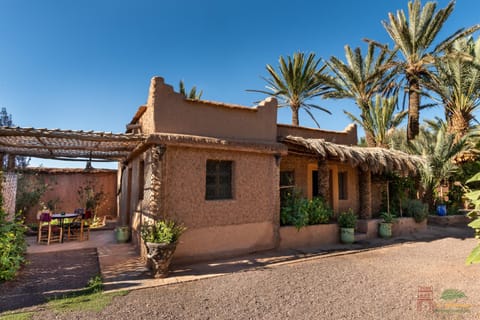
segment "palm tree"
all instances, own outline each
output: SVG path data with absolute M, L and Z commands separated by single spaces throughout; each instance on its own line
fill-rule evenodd
M 400 52 L 403 56 L 403 72 L 407 81 L 407 86 L 409 98 L 408 109 L 408 117 L 407 136 L 410 141 L 419 133 L 419 112 L 422 82 L 429 79 L 430 73 L 429 68 L 438 54 L 456 40 L 479 29 L 479 25 L 464 30 L 463 27 L 431 50 L 430 49 L 434 41 L 448 18 L 451 14 L 454 8 L 455 1 L 453 0 L 444 8 L 436 11 L 436 2 L 427 2 L 422 9 L 420 0 L 416 0 L 408 2 L 408 20 L 403 10 L 399 10 L 396 15 L 389 13 L 389 22 L 382 21 L 382 24 Z
M 203 91 L 201 91 L 197 93 L 196 88 L 196 86 L 193 86 L 188 94 L 183 81 L 182 79 L 179 83 L 179 91 L 183 96 L 184 94 L 185 98 L 196 100 L 200 100 L 203 93 Z
M 455 42 L 451 48 L 447 49 L 445 56 L 435 62 L 436 72 L 427 86 L 438 95 L 445 109 L 446 116 L 448 127 L 448 132 L 456 134 L 457 139 L 466 134 L 475 119 L 474 112 L 478 110 L 480 105 L 480 38 L 475 42 L 472 37 L 459 39 Z
M 429 204 L 431 210 L 433 207 L 434 199 L 433 197 L 435 190 L 449 179 L 458 168 L 457 164 L 455 160 L 458 155 L 465 152 L 470 152 L 473 148 L 469 141 L 468 135 L 456 139 L 455 134 L 448 132 L 446 123 L 439 119 L 435 121 L 427 121 L 428 127 L 422 129 L 417 137 L 409 143 L 410 152 L 421 156 L 426 160 L 420 170 L 420 176 L 423 189 L 425 202 Z
M 380 94 L 376 94 L 374 98 L 370 103 L 367 111 L 363 114 L 361 120 L 345 110 L 344 113 L 354 122 L 363 127 L 365 132 L 369 132 L 373 141 L 368 147 L 380 147 L 387 148 L 389 145 L 390 135 L 400 124 L 407 115 L 407 111 L 402 111 L 395 113 L 398 100 L 398 92 L 396 92 L 389 97 L 385 97 Z
M 323 94 L 325 88 L 323 83 L 315 75 L 324 71 L 325 66 L 318 68 L 320 60 L 315 59 L 315 53 L 310 53 L 307 58 L 304 53 L 296 52 L 292 57 L 288 56 L 286 60 L 281 55 L 279 59 L 279 73 L 271 65 L 267 64 L 266 68 L 271 78 L 263 78 L 267 83 L 266 90 L 246 90 L 252 92 L 257 92 L 279 98 L 280 102 L 278 108 L 288 106 L 292 112 L 292 125 L 299 126 L 299 110 L 302 109 L 311 117 L 318 127 L 320 127 L 312 112 L 315 109 L 331 114 L 329 110 L 308 101 Z
M 375 137 L 375 133 L 368 124 L 370 116 L 369 116 L 372 99 L 376 94 L 383 93 L 394 87 L 394 79 L 396 75 L 394 60 L 394 53 L 389 53 L 387 47 L 382 47 L 376 55 L 376 45 L 370 42 L 365 56 L 363 56 L 360 47 L 353 50 L 347 45 L 345 48 L 346 63 L 335 57 L 331 57 L 327 64 L 334 76 L 323 76 L 322 81 L 329 85 L 330 89 L 322 97 L 338 99 L 348 98 L 353 99 L 361 111 L 360 120 L 355 122 L 359 123 L 365 130 L 367 145 L 372 147 L 376 145 Z

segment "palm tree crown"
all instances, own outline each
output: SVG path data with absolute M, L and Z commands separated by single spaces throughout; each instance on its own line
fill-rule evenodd
M 436 2 L 427 2 L 422 9 L 420 0 L 416 0 L 408 2 L 408 20 L 403 10 L 397 11 L 396 15 L 389 13 L 389 22 L 382 21 L 384 27 L 399 51 L 403 56 L 403 69 L 408 85 L 409 103 L 408 108 L 409 112 L 408 119 L 407 135 L 409 140 L 413 139 L 419 132 L 419 112 L 422 81 L 428 80 L 430 73 L 429 68 L 434 61 L 436 55 L 457 39 L 478 30 L 479 25 L 464 30 L 463 28 L 459 30 L 431 50 L 432 45 L 444 24 L 453 11 L 454 7 L 455 1 L 451 1 L 445 8 L 441 9 L 436 12 Z
M 310 100 L 323 94 L 325 89 L 324 85 L 316 76 L 317 73 L 321 73 L 326 67 L 318 68 L 320 60 L 315 59 L 315 54 L 311 53 L 307 56 L 303 53 L 296 52 L 293 57 L 289 56 L 285 59 L 282 55 L 279 59 L 279 73 L 271 65 L 267 64 L 266 68 L 271 78 L 263 78 L 267 83 L 266 90 L 248 90 L 246 91 L 257 92 L 273 96 L 279 98 L 279 107 L 289 106 L 292 111 L 292 125 L 299 126 L 299 110 L 302 109 L 311 117 L 318 126 L 319 125 L 312 113 L 313 109 L 320 110 L 330 114 L 330 111 L 320 106 L 309 102 Z
M 360 120 L 355 121 L 364 128 L 368 146 L 375 146 L 375 132 L 368 123 L 370 116 L 370 110 L 373 97 L 379 93 L 387 95 L 394 86 L 394 80 L 396 73 L 393 53 L 389 53 L 387 47 L 382 47 L 378 53 L 376 51 L 376 45 L 370 42 L 365 56 L 364 57 L 359 47 L 353 50 L 347 45 L 345 49 L 346 63 L 335 57 L 331 57 L 327 65 L 332 72 L 332 76 L 320 74 L 319 77 L 323 77 L 322 81 L 328 85 L 329 89 L 324 95 L 324 98 L 331 98 L 338 99 L 349 98 L 354 100 L 361 112 Z
M 448 131 L 457 135 L 457 138 L 466 134 L 475 119 L 474 112 L 480 107 L 480 38 L 475 41 L 470 37 L 457 40 L 441 59 L 437 59 L 435 65 L 436 71 L 427 87 L 436 93 L 440 98 L 441 102 L 444 106 L 448 125 Z

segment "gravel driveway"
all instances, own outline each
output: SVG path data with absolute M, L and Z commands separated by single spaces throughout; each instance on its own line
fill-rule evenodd
M 480 265 L 464 266 L 465 258 L 477 243 L 475 239 L 445 238 L 428 242 L 405 243 L 359 253 L 322 258 L 238 273 L 192 282 L 134 291 L 123 297 L 116 297 L 112 304 L 98 314 L 90 313 L 72 313 L 56 315 L 57 319 L 250 319 L 480 319 Z M 431 287 L 432 291 L 424 301 L 417 298 L 419 287 Z M 440 297 L 448 289 L 455 290 L 458 298 L 454 300 L 445 300 Z M 33 319 L 47 319 L 52 317 L 52 313 L 40 312 Z M 436 307 L 436 311 L 426 310 L 430 303 Z M 416 310 L 419 301 L 423 307 L 422 311 Z M 467 296 L 460 299 L 462 293 Z

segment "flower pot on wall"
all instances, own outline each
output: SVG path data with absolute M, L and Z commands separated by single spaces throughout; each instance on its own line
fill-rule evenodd
M 379 223 L 379 236 L 383 238 L 390 238 L 392 235 L 392 223 L 388 223 L 383 222 Z
M 163 278 L 168 276 L 169 270 L 169 266 L 176 248 L 177 243 L 158 243 L 144 242 L 147 249 L 148 266 L 152 270 L 152 274 L 154 278 Z
M 127 226 L 123 226 L 115 228 L 115 237 L 117 242 L 120 243 L 125 243 L 129 241 L 130 235 L 129 227 Z
M 355 238 L 354 235 L 354 228 L 340 228 L 340 239 L 342 243 L 349 244 L 353 243 Z
M 437 210 L 437 215 L 442 216 L 446 216 L 447 212 L 447 208 L 445 204 L 440 204 L 442 205 L 437 205 L 436 212 Z

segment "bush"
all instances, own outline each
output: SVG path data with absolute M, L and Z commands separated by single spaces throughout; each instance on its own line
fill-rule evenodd
M 311 200 L 301 198 L 300 194 L 297 190 L 293 190 L 286 194 L 283 200 L 284 205 L 282 206 L 280 218 L 281 225 L 292 225 L 299 229 L 308 225 L 320 224 L 324 224 L 328 223 L 333 215 L 332 211 L 323 199 L 318 197 Z
M 25 261 L 26 245 L 25 233 L 26 229 L 21 220 L 17 217 L 12 221 L 7 221 L 5 212 L 1 208 L 1 203 L 0 206 L 0 281 L 9 280 L 13 279 L 15 276 L 17 271 Z
M 406 213 L 406 216 L 411 217 L 415 218 L 414 219 L 417 223 L 421 222 L 427 218 L 428 214 L 428 208 L 427 204 L 424 203 L 419 200 L 415 199 L 409 199 L 405 202 L 404 207 L 404 209 Z
M 145 242 L 158 243 L 166 243 L 168 244 L 177 242 L 180 236 L 186 229 L 184 226 L 180 225 L 173 221 L 169 220 L 159 220 L 153 223 L 143 225 L 141 229 L 141 234 L 142 238 Z
M 351 208 L 348 211 L 340 213 L 338 217 L 338 223 L 339 227 L 344 228 L 355 228 L 356 226 L 357 217 Z

